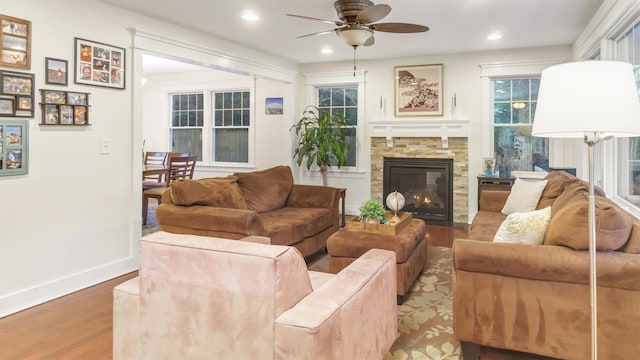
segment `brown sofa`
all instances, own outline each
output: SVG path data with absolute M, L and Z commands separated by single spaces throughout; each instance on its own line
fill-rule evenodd
M 291 169 L 287 166 L 279 166 L 260 171 L 237 173 L 227 177 L 184 181 L 173 184 L 163 195 L 162 200 L 156 211 L 157 220 L 161 230 L 173 233 L 189 234 L 236 239 L 254 235 L 270 237 L 272 244 L 294 246 L 306 257 L 326 247 L 327 238 L 339 228 L 339 216 L 338 212 L 339 192 L 338 188 L 319 186 L 294 184 Z
M 551 216 L 545 231 L 542 245 L 515 243 L 498 243 L 491 241 L 506 216 L 500 212 L 510 192 L 482 191 L 479 211 L 472 223 L 468 239 L 456 239 L 453 246 L 454 268 L 454 332 L 457 339 L 465 342 L 565 359 L 588 359 L 590 355 L 590 310 L 588 232 L 588 184 L 564 172 L 551 172 L 546 178 L 548 182 L 537 206 L 538 210 L 551 205 Z M 597 253 L 598 354 L 601 359 L 636 359 L 640 346 L 638 342 L 640 331 L 640 222 L 608 199 L 598 190 L 596 195 Z

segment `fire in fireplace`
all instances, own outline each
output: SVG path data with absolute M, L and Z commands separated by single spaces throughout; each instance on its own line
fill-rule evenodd
M 430 224 L 451 226 L 453 222 L 453 159 L 429 158 L 411 158 L 385 157 L 383 173 L 383 200 L 387 197 L 389 193 L 397 191 L 405 197 L 405 206 L 402 211 L 412 212 L 414 217 L 423 219 Z

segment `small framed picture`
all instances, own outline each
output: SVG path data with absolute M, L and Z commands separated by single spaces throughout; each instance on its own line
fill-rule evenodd
M 50 90 L 46 90 L 42 90 L 43 103 L 48 104 L 65 104 L 66 100 L 66 94 L 64 91 Z
M 14 113 L 14 100 L 9 98 L 0 98 L 0 115 L 13 115 Z
M 46 77 L 45 82 L 46 84 L 61 85 L 68 85 L 68 62 L 65 60 L 45 57 L 45 71 Z
M 283 100 L 282 96 L 277 98 L 266 98 L 265 101 L 265 114 L 268 115 L 279 115 L 283 114 Z
M 67 96 L 66 103 L 70 105 L 87 105 L 87 93 L 69 92 L 67 92 Z
M 100 86 L 121 89 L 125 89 L 125 49 L 123 48 L 89 40 L 79 38 L 75 38 L 75 61 L 74 82 L 77 84 L 82 84 Z
M 495 159 L 493 158 L 484 158 L 483 161 L 483 172 L 486 177 L 493 177 L 496 171 L 495 164 Z
M 60 105 L 60 112 L 59 110 L 60 116 L 60 123 L 70 125 L 74 123 L 74 115 L 73 106 L 67 105 Z
M 28 74 L 16 73 L 2 72 L 2 94 L 28 95 L 32 95 L 33 87 L 33 75 Z
M 28 97 L 23 97 L 19 96 L 18 98 L 17 96 L 17 109 L 22 110 L 32 110 L 33 106 L 33 102 L 32 98 Z
M 76 125 L 85 125 L 88 123 L 87 118 L 87 107 L 85 106 L 73 106 L 74 110 L 74 114 L 73 123 Z
M 52 125 L 57 125 L 59 122 L 59 112 L 58 105 L 49 104 L 45 104 L 43 107 L 43 124 Z
M 6 125 L 6 133 L 5 131 L 6 138 L 6 142 L 7 146 L 17 146 L 22 145 L 22 126 L 18 125 Z

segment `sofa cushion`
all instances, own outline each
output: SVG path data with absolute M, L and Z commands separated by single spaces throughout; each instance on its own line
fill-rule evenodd
M 571 185 L 582 186 L 588 190 L 588 182 L 580 179 L 575 176 L 570 174 L 565 171 L 552 171 L 544 178 L 547 180 L 547 184 L 540 198 L 537 208 L 541 209 L 547 206 L 555 205 L 555 201 L 565 190 L 566 186 Z M 596 186 L 594 188 L 594 194 L 605 197 L 606 196 L 603 190 Z
M 493 242 L 519 243 L 539 245 L 543 243 L 544 236 L 551 214 L 551 206 L 546 207 L 546 208 L 529 212 L 518 212 L 508 215 L 499 228 L 494 238 Z
M 575 192 L 573 197 L 559 210 L 552 214 L 545 235 L 544 244 L 551 245 L 561 245 L 570 247 L 576 250 L 587 250 L 589 246 L 588 213 L 588 192 Z M 630 215 L 607 198 L 595 195 L 596 215 L 596 250 L 601 251 L 612 251 L 621 247 L 628 241 L 632 227 L 632 220 Z
M 326 208 L 302 208 L 284 207 L 284 208 L 260 214 L 265 224 L 265 228 L 268 230 L 270 222 L 274 222 L 283 219 L 289 221 L 293 224 L 300 224 L 304 225 L 303 237 L 310 237 L 317 234 L 333 225 L 332 211 Z
M 171 183 L 170 188 L 171 201 L 176 205 L 182 205 L 186 206 L 195 205 L 200 205 L 218 207 L 223 207 L 241 209 L 248 209 L 241 193 L 235 177 L 227 177 L 225 178 L 209 178 L 198 180 L 187 180 Z
M 516 178 L 506 202 L 502 210 L 503 214 L 508 215 L 515 212 L 527 212 L 535 210 L 541 195 L 547 183 L 547 180 L 525 180 L 520 178 Z
M 506 215 L 499 212 L 481 210 L 476 215 L 472 223 L 468 238 L 476 240 L 489 241 L 493 240 L 497 230 L 506 218 Z
M 267 212 L 284 207 L 290 191 L 293 186 L 293 178 L 291 170 L 289 166 L 278 166 L 266 170 L 234 174 L 238 179 L 238 183 L 248 209 L 259 212 Z

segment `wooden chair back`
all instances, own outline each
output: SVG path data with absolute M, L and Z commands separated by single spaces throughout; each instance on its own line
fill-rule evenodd
M 167 158 L 167 152 L 154 152 L 148 151 L 145 152 L 144 163 L 145 166 L 164 166 Z M 143 189 L 160 186 L 162 185 L 163 178 L 161 174 L 143 175 Z
M 168 152 L 166 158 L 164 162 L 164 164 L 168 166 L 169 162 L 169 159 L 172 157 L 186 157 L 191 156 L 191 153 L 189 152 Z

